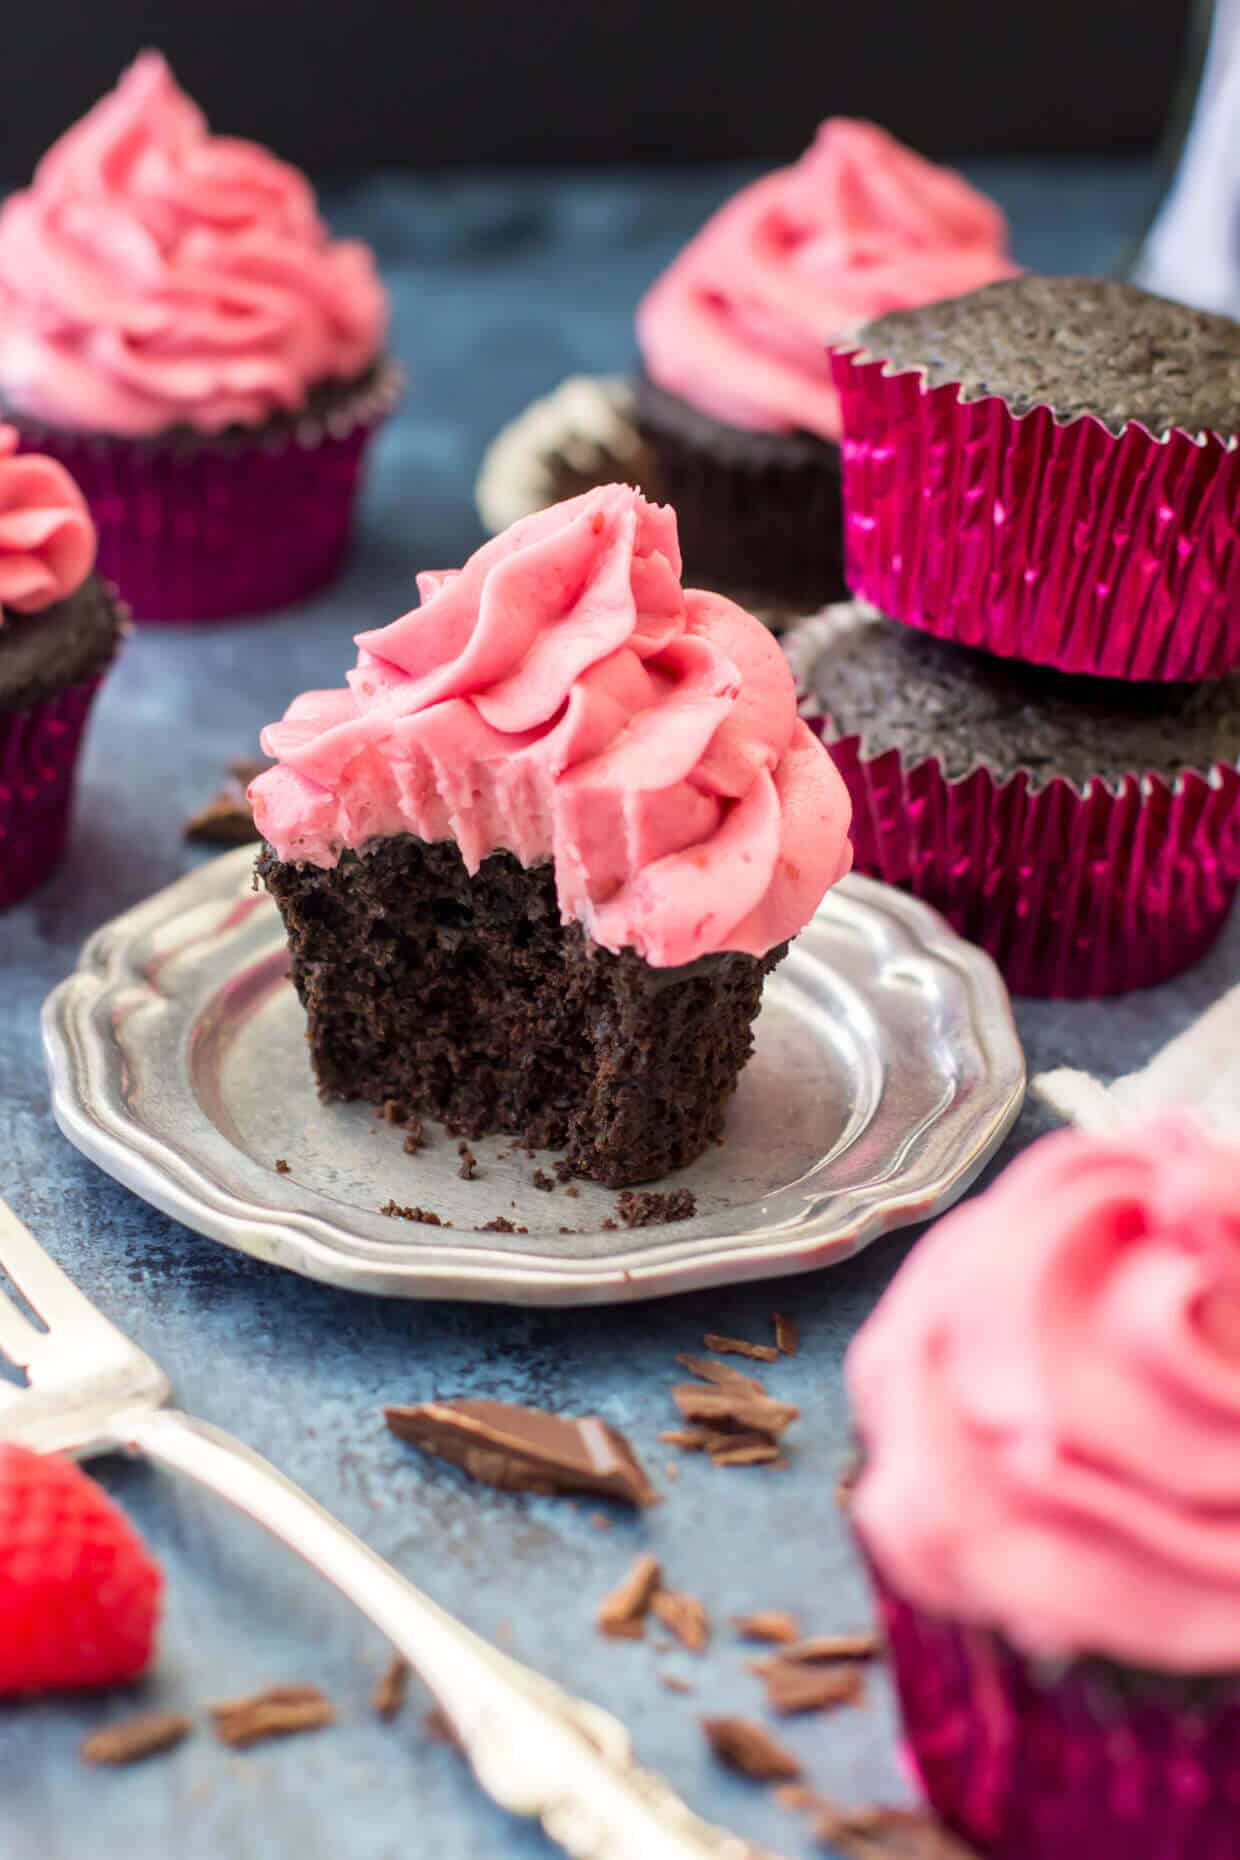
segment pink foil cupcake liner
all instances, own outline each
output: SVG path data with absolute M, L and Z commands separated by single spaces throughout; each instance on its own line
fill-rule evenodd
M 872 1569 L 906 1733 L 908 1752 L 925 1795 L 941 1819 L 994 1860 L 1235 1860 L 1240 1822 L 1240 1677 L 1200 1679 L 1130 1675 L 1087 1660 L 1054 1669 L 1026 1658 L 988 1630 L 936 1619 L 905 1602 Z
M 1118 437 L 1091 415 L 1060 424 L 1047 406 L 1016 417 L 998 396 L 962 401 L 955 382 L 927 389 L 918 370 L 885 373 L 886 364 L 860 351 L 831 357 L 844 420 L 843 466 L 846 572 L 850 587 L 888 615 L 943 638 L 1069 672 L 1130 679 L 1193 681 L 1222 676 L 1240 663 L 1240 449 L 1212 435 L 1197 439 L 1176 429 L 1158 439 L 1133 422 Z
M 1082 790 L 1062 777 L 1038 788 L 1024 770 L 1000 782 L 984 767 L 951 781 L 934 758 L 907 767 L 898 748 L 869 757 L 859 736 L 832 739 L 827 721 L 809 700 L 801 705 L 811 727 L 826 741 L 853 800 L 854 869 L 910 890 L 936 907 L 960 933 L 992 954 L 1013 993 L 1063 998 L 1105 995 L 1160 983 L 1199 960 L 1219 935 L 1240 878 L 1240 769 L 1220 762 L 1206 776 L 1190 770 L 1170 784 L 1157 775 L 1128 776 L 1114 786 L 1099 778 Z
M 99 674 L 62 690 L 40 704 L 24 710 L 0 712 L 0 910 L 10 907 L 42 883 L 60 861 L 67 836 L 78 756 L 91 705 L 103 676 Z
M 98 569 L 119 591 L 135 620 L 168 624 L 242 617 L 283 607 L 313 595 L 336 579 L 346 556 L 363 459 L 370 438 L 393 404 L 400 380 L 392 367 L 366 392 L 338 412 L 253 438 L 179 444 L 71 435 L 27 424 L 21 425 L 22 448 L 57 458 L 76 480 L 86 498 L 98 530 Z

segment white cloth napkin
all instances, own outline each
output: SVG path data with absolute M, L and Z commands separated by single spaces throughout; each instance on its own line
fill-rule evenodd
M 1240 0 L 1217 0 L 1204 71 L 1191 124 L 1174 181 L 1143 250 L 1134 274 L 1135 281 L 1151 291 L 1210 310 L 1240 315 Z
M 1145 1067 L 1106 1086 L 1087 1072 L 1063 1067 L 1034 1077 L 1033 1092 L 1064 1119 L 1092 1131 L 1105 1132 L 1137 1118 L 1174 1105 L 1196 1109 L 1221 1135 L 1240 1139 L 1240 988 L 1237 984 L 1192 1025 L 1169 1042 Z

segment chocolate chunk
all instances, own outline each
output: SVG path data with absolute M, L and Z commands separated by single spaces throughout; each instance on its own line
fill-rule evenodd
M 216 1735 L 220 1742 L 235 1748 L 245 1748 L 269 1738 L 295 1734 L 329 1725 L 334 1721 L 335 1713 L 330 1703 L 317 1687 L 306 1685 L 272 1686 L 256 1695 L 209 1707 Z
M 705 1388 L 695 1384 L 679 1384 L 672 1392 L 684 1420 L 718 1428 L 727 1428 L 774 1437 L 780 1436 L 799 1414 L 799 1409 L 793 1404 L 743 1390 L 718 1387 Z
M 759 1723 L 734 1716 L 715 1716 L 702 1719 L 703 1729 L 715 1756 L 724 1764 L 755 1781 L 768 1782 L 798 1779 L 802 1773 L 800 1761 L 783 1746 Z
M 824 1667 L 800 1664 L 781 1659 L 766 1662 L 763 1677 L 769 1707 L 781 1716 L 860 1703 L 864 1694 L 864 1683 L 860 1669 L 854 1662 Z
M 780 1354 L 791 1357 L 796 1355 L 799 1347 L 799 1333 L 796 1320 L 786 1314 L 777 1312 L 773 1318 L 777 1348 Z
M 759 1361 L 772 1362 L 779 1360 L 780 1350 L 775 1346 L 752 1343 L 746 1340 L 707 1332 L 703 1338 L 704 1347 L 722 1355 L 732 1354 Z
M 388 1665 L 374 1687 L 371 1700 L 372 1709 L 381 1719 L 388 1721 L 395 1717 L 405 1699 L 410 1671 L 409 1661 L 402 1655 L 398 1653 L 393 1655 Z
M 238 759 L 229 764 L 228 780 L 184 823 L 183 836 L 188 840 L 210 845 L 233 846 L 260 841 L 262 837 L 255 825 L 246 792 L 250 782 L 270 765 L 263 761 Z
M 94 1765 L 125 1765 L 174 1748 L 193 1730 L 193 1720 L 184 1714 L 169 1712 L 150 1712 L 107 1726 L 87 1737 L 80 1746 L 80 1756 L 84 1762 Z
M 703 1652 L 709 1643 L 710 1635 L 709 1618 L 703 1602 L 690 1594 L 660 1588 L 653 1596 L 650 1603 L 651 1612 L 690 1652 Z
M 385 1408 L 386 1423 L 395 1434 L 421 1450 L 459 1465 L 469 1476 L 502 1489 L 545 1494 L 580 1492 L 615 1498 L 642 1508 L 658 1502 L 659 1497 L 625 1438 L 599 1417 L 568 1418 L 533 1408 L 482 1399 L 466 1399 Z
M 710 1455 L 713 1465 L 720 1467 L 730 1467 L 764 1465 L 776 1465 L 783 1466 L 788 1463 L 786 1457 L 774 1442 L 767 1440 L 744 1440 L 731 1443 L 723 1443 L 712 1447 Z
M 862 1630 L 857 1632 L 809 1637 L 781 1647 L 779 1654 L 773 1657 L 782 1663 L 812 1664 L 816 1662 L 867 1661 L 877 1656 L 879 1652 L 877 1637 L 873 1632 Z M 768 1662 L 753 1662 L 753 1670 L 763 1672 Z
M 696 1199 L 690 1191 L 683 1189 L 667 1192 L 626 1190 L 617 1197 L 616 1209 L 624 1226 L 629 1229 L 690 1219 L 697 1214 Z
M 798 1626 L 794 1617 L 786 1611 L 774 1610 L 760 1610 L 747 1615 L 733 1617 L 733 1626 L 744 1639 L 773 1643 L 786 1644 L 795 1643 L 798 1638 Z
M 742 1388 L 764 1397 L 767 1390 L 757 1378 L 739 1370 L 730 1364 L 695 1357 L 686 1353 L 680 1353 L 676 1359 L 679 1365 L 698 1379 L 716 1386 L 733 1389 Z
M 275 1169 L 278 1174 L 285 1175 L 290 1173 L 290 1165 L 286 1159 L 282 1158 L 277 1158 L 275 1164 Z
M 601 1602 L 596 1618 L 598 1627 L 605 1635 L 623 1638 L 641 1638 L 643 1631 L 643 1623 L 661 1579 L 661 1569 L 658 1559 L 651 1554 L 645 1553 L 638 1556 L 623 1581 Z

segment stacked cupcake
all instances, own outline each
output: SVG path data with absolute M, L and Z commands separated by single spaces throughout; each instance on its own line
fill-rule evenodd
M 846 574 L 857 599 L 808 621 L 789 642 L 811 720 L 832 742 L 854 799 L 857 867 L 922 894 L 995 956 L 1018 992 L 1086 996 L 1160 982 L 1204 954 L 1223 924 L 1240 872 L 1240 324 L 1158 299 L 1122 282 L 1030 276 L 994 283 L 959 299 L 877 318 L 832 357 L 843 413 Z

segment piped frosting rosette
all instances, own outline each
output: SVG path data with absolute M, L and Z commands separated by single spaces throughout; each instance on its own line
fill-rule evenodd
M 43 659 L 36 632 L 41 626 L 72 627 L 74 620 L 64 607 L 88 580 L 96 556 L 96 533 L 81 492 L 58 462 L 38 455 L 17 455 L 17 435 L 11 427 L 0 425 L 0 675 L 12 689 L 11 703 L 0 702 L 0 910 L 13 904 L 42 882 L 60 859 L 66 837 L 75 771 L 82 737 L 101 674 L 96 672 L 28 702 L 22 683 L 36 684 Z M 25 680 L 11 669 L 20 662 L 31 667 Z M 57 652 L 55 638 L 47 639 L 47 653 Z
M 1240 1689 L 1240 1152 L 1179 1113 L 1106 1137 L 1057 1132 L 1013 1163 L 988 1192 L 949 1215 L 915 1250 L 849 1351 L 847 1380 L 867 1459 L 851 1512 L 876 1580 L 913 1757 L 936 1810 L 988 1852 L 1084 1860 L 1226 1852 L 1233 1838 Z
M 761 623 L 722 596 L 682 590 L 675 516 L 626 486 L 612 484 L 523 520 L 478 551 L 461 570 L 420 576 L 421 607 L 386 627 L 358 636 L 359 658 L 345 689 L 305 694 L 262 737 L 277 765 L 251 786 L 256 823 L 279 857 L 327 866 L 385 836 L 408 832 L 427 842 L 454 840 L 471 873 L 489 853 L 505 849 L 527 866 L 553 861 L 561 913 L 608 950 L 633 949 L 655 967 L 676 966 L 721 950 L 765 954 L 801 929 L 851 860 L 848 797 L 829 756 L 797 716 L 793 680 L 778 647 Z
M 59 458 L 80 484 L 99 526 L 100 562 L 139 618 L 180 620 L 265 610 L 305 596 L 330 579 L 341 563 L 363 446 L 395 395 L 396 375 L 381 357 L 388 307 L 371 255 L 361 243 L 330 238 L 305 177 L 254 143 L 213 135 L 160 56 L 145 52 L 107 95 L 45 154 L 29 187 L 10 196 L 0 211 L 0 403 L 20 428 L 24 445 Z
M 721 421 L 746 429 L 811 433 L 834 443 L 841 435 L 841 413 L 827 346 L 885 311 L 926 304 L 1013 274 L 1003 212 L 958 175 L 923 159 L 873 123 L 836 117 L 825 122 L 801 160 L 751 183 L 720 208 L 655 283 L 638 309 L 637 332 L 646 370 L 654 383 Z

